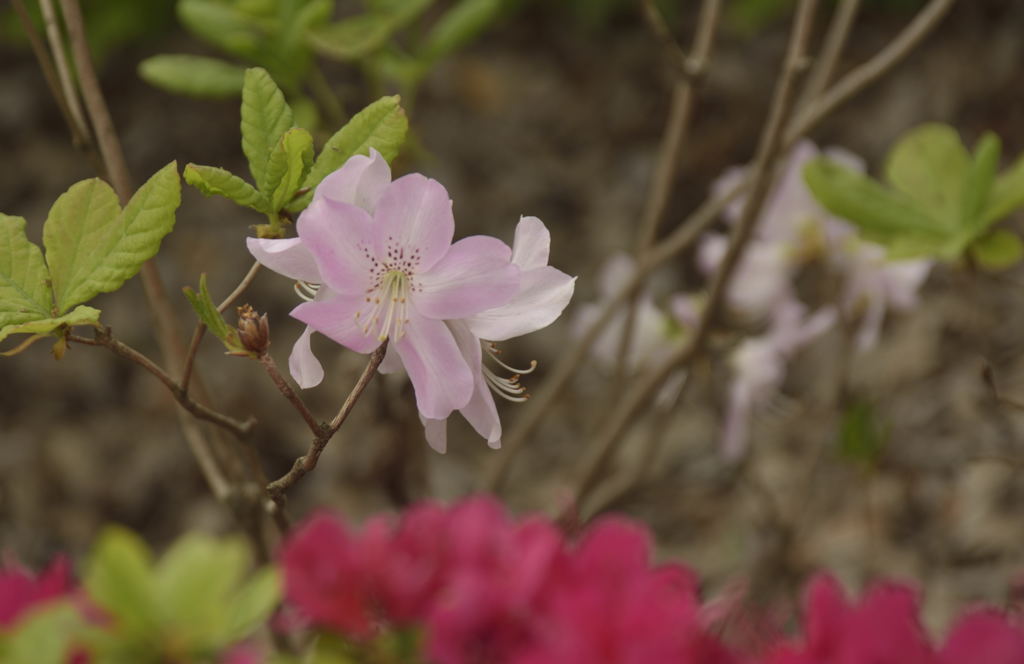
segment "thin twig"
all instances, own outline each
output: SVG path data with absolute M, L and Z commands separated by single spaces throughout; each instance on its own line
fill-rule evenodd
M 620 292 L 605 303 L 598 317 L 564 355 L 532 398 L 520 411 L 516 425 L 504 439 L 502 451 L 494 456 L 489 466 L 482 475 L 482 489 L 496 491 L 507 477 L 511 462 L 565 390 L 566 386 L 620 306 L 635 292 L 656 268 L 685 251 L 714 223 L 721 212 L 733 199 L 749 190 L 750 178 L 746 177 L 733 188 L 716 198 L 707 199 L 649 252 L 638 264 L 636 272 Z M 932 0 L 890 44 L 868 61 L 843 77 L 816 101 L 810 104 L 791 122 L 786 131 L 784 143 L 786 150 L 826 116 L 896 66 L 937 24 L 955 0 Z
M 200 320 L 196 325 L 188 348 L 185 354 L 184 364 L 179 383 L 187 395 L 189 389 L 196 355 L 207 328 Z M 260 263 L 254 261 L 252 266 L 235 289 L 217 308 L 217 312 L 222 312 L 234 302 L 251 284 L 259 270 Z
M 834 72 L 854 22 L 861 0 L 840 0 L 833 13 L 822 47 L 814 65 L 808 75 L 796 107 L 801 109 L 809 102 L 818 98 L 825 89 Z
M 44 76 L 47 84 L 72 135 L 72 143 L 77 147 L 87 147 L 90 143 L 87 127 L 82 127 L 73 117 L 60 82 L 54 63 L 46 46 L 37 31 L 24 5 L 23 0 L 12 0 L 12 5 L 17 15 Z
M 316 419 L 299 395 L 294 391 L 283 377 L 271 355 L 264 353 L 258 359 L 280 392 L 296 409 L 307 424 L 314 436 L 319 436 L 324 427 Z
M 281 506 L 285 492 L 315 468 L 323 451 L 331 439 L 340 428 L 375 374 L 386 353 L 387 341 L 373 352 L 365 368 L 337 414 L 329 424 L 317 425 L 319 429 L 306 453 L 295 460 L 291 469 L 284 475 L 268 484 L 266 490 L 273 500 Z
M 217 311 L 222 313 L 226 309 L 239 297 L 243 294 L 252 283 L 260 269 L 261 265 L 258 261 L 255 261 L 236 288 L 217 306 Z
M 242 422 L 218 412 L 189 398 L 180 388 L 173 378 L 149 358 L 133 348 L 112 337 L 109 327 L 97 331 L 93 339 L 74 335 L 68 335 L 68 341 L 88 345 L 105 347 L 116 355 L 135 363 L 159 379 L 167 388 L 182 407 L 196 417 L 210 422 L 229 431 L 237 437 L 243 439 L 248 436 L 255 422 L 252 418 Z
M 82 107 L 79 101 L 78 94 L 71 77 L 68 65 L 60 26 L 52 0 L 40 0 L 40 7 L 44 22 L 46 36 L 49 43 L 63 100 L 66 102 L 68 111 L 73 123 L 72 130 L 73 136 L 83 137 L 88 136 L 89 132 Z
M 577 481 L 576 498 L 580 501 L 592 489 L 615 445 L 637 412 L 644 407 L 669 375 L 689 362 L 702 351 L 719 309 L 724 301 L 732 277 L 756 225 L 762 205 L 772 184 L 776 161 L 782 149 L 785 123 L 794 102 L 794 90 L 797 78 L 807 67 L 806 51 L 817 0 L 801 0 L 797 8 L 783 69 L 776 84 L 771 106 L 752 168 L 753 185 L 720 267 L 713 277 L 706 303 L 697 326 L 689 342 L 680 347 L 662 366 L 649 372 L 638 380 L 638 384 L 609 416 L 583 465 L 583 469 Z
M 673 88 L 670 110 L 659 149 L 658 161 L 651 182 L 641 221 L 636 252 L 639 257 L 647 252 L 655 239 L 658 227 L 665 213 L 677 175 L 693 112 L 696 82 L 702 81 L 713 46 L 721 0 L 703 0 L 699 13 L 690 56 L 686 58 L 676 43 L 675 48 L 686 64 L 685 71 L 678 76 Z M 618 358 L 612 386 L 623 384 L 627 374 L 630 347 L 633 341 L 638 293 L 634 293 L 629 302 L 619 344 Z M 675 44 L 661 14 L 652 0 L 643 0 L 644 13 L 649 23 L 662 40 Z

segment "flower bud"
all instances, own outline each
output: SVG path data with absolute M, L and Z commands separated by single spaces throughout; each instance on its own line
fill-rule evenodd
M 237 308 L 239 318 L 238 327 L 238 333 L 241 344 L 248 350 L 262 355 L 270 345 L 268 320 L 266 314 L 259 315 L 249 304 Z

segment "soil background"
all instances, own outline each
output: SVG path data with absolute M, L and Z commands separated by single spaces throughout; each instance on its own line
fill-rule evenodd
M 751 455 L 738 466 L 725 463 L 716 450 L 729 373 L 718 356 L 697 364 L 686 399 L 669 413 L 641 420 L 621 443 L 609 475 L 631 468 L 655 428 L 665 428 L 646 480 L 610 503 L 608 508 L 640 518 L 653 528 L 663 558 L 682 559 L 703 573 L 710 593 L 740 591 L 762 602 L 791 601 L 808 573 L 828 567 L 854 588 L 880 575 L 908 580 L 925 590 L 928 626 L 940 630 L 955 609 L 978 599 L 1002 604 L 1024 569 L 1024 414 L 996 400 L 981 371 L 990 366 L 1003 393 L 1024 396 L 1024 268 L 992 275 L 937 265 L 915 310 L 890 316 L 879 348 L 851 359 L 840 329 L 796 357 L 781 395 L 754 419 Z M 395 172 L 420 171 L 444 183 L 456 204 L 457 236 L 489 232 L 509 242 L 520 214 L 538 215 L 552 231 L 552 264 L 578 277 L 575 304 L 594 300 L 599 267 L 612 252 L 632 248 L 668 107 L 671 77 L 663 50 L 629 2 L 590 23 L 557 2 L 523 5 L 431 72 L 409 112 L 416 145 L 394 163 Z M 80 559 L 104 523 L 119 522 L 139 530 L 158 548 L 188 529 L 230 531 L 232 515 L 211 496 L 178 429 L 172 400 L 149 374 L 98 349 L 75 346 L 58 362 L 43 342 L 16 357 L 0 359 L 0 550 L 37 565 L 61 550 Z M 926 120 L 951 123 L 970 145 L 987 129 L 1001 135 L 1006 160 L 1024 151 L 1024 1 L 961 2 L 914 55 L 812 132 L 818 145 L 840 145 L 865 156 L 875 173 L 888 146 L 905 130 Z M 296 518 L 322 506 L 357 518 L 426 497 L 449 499 L 472 492 L 493 452 L 457 417 L 452 418 L 448 455 L 431 453 L 422 437 L 411 392 L 401 380 L 376 379 L 314 473 L 293 490 L 289 507 Z M 246 173 L 239 142 L 237 101 L 211 102 L 174 97 L 145 85 L 134 72 L 140 59 L 161 52 L 205 52 L 172 22 L 145 42 L 121 46 L 106 58 L 100 75 L 136 181 L 168 162 L 211 164 Z M 751 158 L 785 45 L 785 15 L 750 30 L 723 28 L 697 105 L 695 120 L 662 232 L 668 232 L 706 196 L 710 182 L 727 167 Z M 89 159 L 74 149 L 30 52 L 10 40 L 0 44 L 0 210 L 29 219 L 29 237 L 38 242 L 48 207 L 74 182 L 93 175 Z M 522 453 L 501 496 L 515 509 L 561 514 L 571 505 L 571 481 L 604 410 L 628 389 L 588 363 Z M 156 259 L 185 330 L 194 320 L 180 289 L 207 273 L 213 296 L 226 294 L 252 264 L 243 242 L 257 216 L 185 186 L 176 227 Z M 257 415 L 256 447 L 268 477 L 280 476 L 308 444 L 308 431 L 253 362 L 229 357 L 208 340 L 198 361 L 218 408 L 237 416 Z M 867 2 L 839 67 L 843 73 L 877 52 L 909 20 L 919 3 Z M 302 327 L 286 314 L 297 303 L 289 281 L 264 270 L 243 300 L 270 314 L 274 355 L 282 367 Z M 95 302 L 119 338 L 155 357 L 159 356 L 138 279 Z M 837 443 L 842 412 L 834 396 L 840 387 L 847 398 L 872 405 L 886 445 L 870 465 L 844 458 Z M 319 339 L 316 348 L 329 377 L 304 396 L 324 418 L 335 411 L 366 360 Z M 561 320 L 541 333 L 502 345 L 509 363 L 541 362 L 529 384 L 542 384 L 546 370 L 571 343 L 572 304 Z M 702 287 L 690 255 L 657 276 L 656 295 Z M 330 64 L 327 77 L 354 110 L 371 101 L 354 69 Z M 687 45 L 696 8 L 687 2 L 672 28 Z M 499 405 L 507 430 L 517 417 L 515 404 Z M 823 3 L 819 39 L 832 3 Z M 1008 227 L 1024 230 L 1020 212 Z

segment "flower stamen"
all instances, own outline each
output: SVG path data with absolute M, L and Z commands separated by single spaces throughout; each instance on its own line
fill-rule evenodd
M 362 330 L 365 335 L 369 335 L 376 330 L 380 341 L 384 341 L 390 338 L 396 340 L 401 339 L 405 333 L 405 327 L 409 320 L 406 314 L 409 293 L 411 289 L 411 280 L 404 270 L 390 270 L 380 277 L 375 288 L 369 290 L 364 302 L 370 306 L 366 309 L 355 312 L 356 321 L 363 321 Z
M 299 280 L 295 282 L 294 289 L 297 295 L 302 299 L 308 302 L 314 300 L 321 286 L 320 284 L 313 283 Z
M 488 385 L 494 394 L 508 401 L 520 403 L 527 400 L 531 397 L 526 391 L 526 387 L 520 384 L 521 375 L 532 373 L 536 368 L 538 364 L 536 360 L 532 360 L 528 369 L 517 369 L 501 361 L 497 356 L 501 352 L 493 342 L 483 342 L 483 347 L 487 354 L 497 364 L 505 370 L 512 372 L 512 375 L 506 378 L 498 375 L 486 366 L 482 366 L 482 373 Z

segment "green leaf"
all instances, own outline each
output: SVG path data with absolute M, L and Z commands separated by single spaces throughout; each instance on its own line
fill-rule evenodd
M 992 187 L 982 215 L 983 224 L 989 225 L 1004 218 L 1016 209 L 1024 205 L 1024 155 L 1021 155 L 1010 169 L 997 177 Z
M 237 600 L 233 597 L 234 591 L 248 571 L 251 561 L 245 542 L 236 538 L 219 540 L 201 534 L 190 534 L 179 539 L 163 556 L 156 568 L 156 595 L 159 599 L 163 631 L 171 632 L 192 650 L 206 650 L 228 645 L 222 636 L 228 632 L 233 605 Z
M 265 196 L 244 180 L 224 169 L 220 168 L 189 163 L 184 170 L 184 180 L 207 196 L 217 195 L 223 196 L 243 206 L 262 212 L 269 212 L 271 209 Z
M 60 317 L 48 318 L 4 326 L 0 330 L 0 342 L 13 334 L 28 334 L 45 335 L 63 326 L 90 325 L 99 328 L 99 320 L 100 310 L 80 304 L 70 312 Z
M 51 316 L 52 298 L 47 282 L 48 274 L 41 250 L 26 238 L 25 229 L 26 222 L 24 218 L 0 214 L 0 327 L 4 328 L 8 326 Z
M 981 268 L 991 271 L 998 271 L 1006 269 L 1019 263 L 1024 255 L 1024 243 L 1018 235 L 1005 229 L 996 229 L 971 244 L 969 250 L 971 256 Z
M 284 96 L 267 71 L 261 68 L 251 68 L 246 71 L 242 94 L 241 117 L 242 148 L 250 166 L 250 170 L 260 191 L 268 195 L 266 168 L 271 153 L 286 131 L 293 126 L 292 112 L 285 100 Z
M 924 211 L 943 226 L 950 228 L 956 227 L 959 217 L 965 175 L 970 165 L 970 156 L 955 129 L 945 124 L 930 123 L 916 127 L 904 135 L 889 153 L 885 168 L 885 176 L 895 189 L 907 195 Z
M 395 29 L 395 21 L 388 15 L 366 13 L 310 30 L 307 34 L 307 40 L 311 48 L 319 54 L 325 57 L 343 61 L 352 61 L 361 59 L 385 45 Z
M 922 254 L 942 243 L 946 236 L 938 224 L 903 193 L 886 188 L 869 177 L 824 158 L 818 158 L 809 162 L 804 169 L 804 178 L 815 197 L 831 212 L 852 222 L 860 228 L 865 237 L 889 246 L 899 245 L 913 254 L 913 244 L 918 244 Z
M 79 610 L 69 601 L 50 602 L 21 618 L 13 625 L 14 630 L 3 643 L 0 649 L 0 660 L 7 664 L 64 664 L 70 660 L 69 656 L 78 634 L 85 628 L 86 624 Z
M 244 79 L 244 68 L 215 58 L 191 55 L 168 55 L 153 56 L 142 61 L 138 67 L 138 73 L 145 81 L 168 92 L 201 98 L 228 98 L 237 97 L 241 92 Z
M 206 326 L 225 346 L 229 352 L 250 354 L 242 345 L 239 339 L 237 331 L 226 323 L 211 298 L 206 283 L 206 273 L 200 275 L 199 290 L 198 294 L 189 287 L 185 287 L 183 291 L 199 318 Z
M 998 168 L 1001 152 L 1001 143 L 998 137 L 989 131 L 979 141 L 971 163 L 964 177 L 960 214 L 961 226 L 969 238 L 973 239 L 989 227 L 982 214 L 994 182 Z
M 439 19 L 430 32 L 420 52 L 421 57 L 431 61 L 444 57 L 474 39 L 496 19 L 502 7 L 502 0 L 463 0 L 451 8 Z
M 266 191 L 270 196 L 271 211 L 281 210 L 300 187 L 310 170 L 313 159 L 313 148 L 312 137 L 306 129 L 294 128 L 287 131 L 275 147 L 267 163 L 266 176 Z
M 868 402 L 858 402 L 849 407 L 843 415 L 840 427 L 840 452 L 842 456 L 852 461 L 872 466 L 876 463 L 884 450 L 886 439 L 885 427 L 880 423 L 874 409 Z
M 215 0 L 179 0 L 177 7 L 178 19 L 194 34 L 232 54 L 248 59 L 253 59 L 260 55 L 261 41 L 261 26 L 251 17 L 222 2 Z
M 230 614 L 226 632 L 219 636 L 224 643 L 232 643 L 242 639 L 252 633 L 267 620 L 281 600 L 281 581 L 278 572 L 268 566 L 258 572 L 234 594 L 230 606 Z
M 114 526 L 106 529 L 101 535 L 89 560 L 83 582 L 90 599 L 111 615 L 121 631 L 129 635 L 138 637 L 158 633 L 160 608 L 153 575 L 151 555 L 147 546 L 139 537 L 127 529 Z
M 57 313 L 64 313 L 74 305 L 88 301 L 97 294 L 116 290 L 139 270 L 144 262 L 156 254 L 163 238 L 174 226 L 176 210 L 180 203 L 180 185 L 175 162 L 171 162 L 151 177 L 134 195 L 122 211 L 119 207 L 117 197 L 109 186 L 100 179 L 91 179 L 75 184 L 55 202 L 44 225 L 43 236 Z
M 391 161 L 397 154 L 404 140 L 408 127 L 408 121 L 398 96 L 386 96 L 372 103 L 352 117 L 350 121 L 330 138 L 317 158 L 302 186 L 314 189 L 325 176 L 338 169 L 351 157 L 358 154 L 368 155 L 370 148 L 376 149 L 387 161 Z M 307 205 L 312 195 L 310 191 L 288 208 L 293 211 L 301 210 Z

